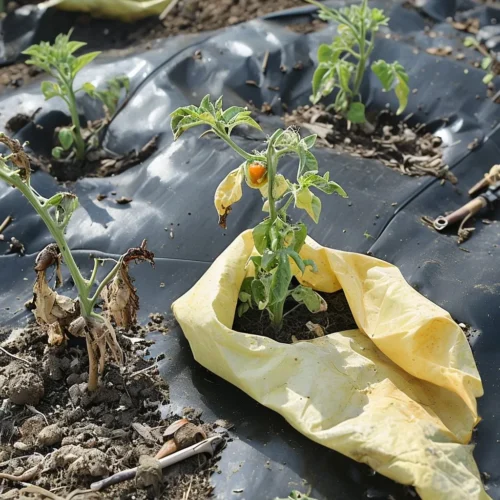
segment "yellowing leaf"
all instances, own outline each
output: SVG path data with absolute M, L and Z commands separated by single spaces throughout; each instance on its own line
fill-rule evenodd
M 226 219 L 231 209 L 232 205 L 241 199 L 242 195 L 242 184 L 244 177 L 244 167 L 240 165 L 240 167 L 230 172 L 219 185 L 216 190 L 214 198 L 215 207 L 219 216 L 219 223 L 224 229 L 226 226 Z
M 280 174 L 277 174 L 274 179 L 273 190 L 273 197 L 277 200 L 281 198 L 288 190 L 288 184 L 284 176 Z M 261 194 L 264 198 L 268 198 L 268 186 L 267 184 L 261 187 L 260 190 Z
M 318 223 L 321 210 L 321 203 L 320 199 L 316 196 L 306 187 L 299 189 L 295 194 L 295 205 L 297 208 L 304 209 L 313 220 L 316 223 Z

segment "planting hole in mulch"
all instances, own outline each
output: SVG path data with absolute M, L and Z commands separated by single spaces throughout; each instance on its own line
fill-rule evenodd
M 283 322 L 283 327 L 279 332 L 275 332 L 270 322 L 268 312 L 255 309 L 248 310 L 242 317 L 235 316 L 233 330 L 269 337 L 279 342 L 286 343 L 292 343 L 303 340 L 311 340 L 324 335 L 358 328 L 357 327 L 343 290 L 333 293 L 320 293 L 327 303 L 328 307 L 327 311 L 314 314 L 310 313 L 304 305 L 299 305 L 291 299 L 285 303 Z
M 40 155 L 33 154 L 28 154 L 32 169 L 45 171 L 61 182 L 74 181 L 82 177 L 107 177 L 116 175 L 125 171 L 144 161 L 152 155 L 157 149 L 157 137 L 156 135 L 139 150 L 133 150 L 126 154 L 122 155 L 115 154 L 101 147 L 87 151 L 84 161 L 78 161 L 73 154 L 63 159 L 48 158 Z M 92 128 L 95 122 L 89 128 L 81 130 L 84 138 L 92 133 Z
M 366 125 L 360 126 L 352 124 L 350 126 L 342 116 L 328 112 L 323 105 L 302 106 L 285 116 L 285 122 L 288 126 L 295 125 L 319 136 L 316 144 L 331 148 L 342 153 L 347 153 L 353 156 L 377 160 L 385 165 L 406 175 L 413 176 L 429 175 L 448 180 L 453 183 L 457 182 L 456 178 L 449 170 L 443 161 L 442 139 L 427 131 L 423 125 L 412 128 L 404 121 L 400 120 L 384 110 L 374 117 Z
M 169 411 L 169 388 L 159 375 L 156 363 L 160 360 L 145 360 L 144 356 L 152 342 L 146 339 L 147 330 L 139 328 L 127 331 L 117 330 L 118 339 L 127 359 L 124 367 L 107 364 L 99 389 L 93 393 L 87 392 L 88 362 L 86 345 L 73 337 L 60 346 L 49 348 L 47 336 L 36 324 L 25 328 L 0 332 L 0 396 L 4 398 L 0 411 L 0 498 L 21 499 L 18 491 L 23 488 L 22 482 L 49 490 L 62 499 L 75 490 L 87 489 L 94 482 L 120 471 L 139 466 L 140 457 L 154 457 L 163 444 L 165 431 L 170 424 L 180 418 Z M 165 469 L 157 482 L 149 482 L 141 476 L 109 487 L 84 498 L 118 499 L 138 499 L 157 498 L 173 500 L 185 499 L 189 488 L 191 498 L 204 499 L 210 496 L 212 489 L 209 478 L 214 471 L 215 460 L 205 455 L 197 455 Z M 189 409 L 189 420 L 209 436 L 221 433 L 219 424 L 205 424 L 199 420 L 199 413 Z M 163 331 L 168 329 L 156 322 L 148 330 Z M 20 477 L 19 481 L 9 480 L 7 475 Z M 49 498 L 40 493 L 36 498 Z

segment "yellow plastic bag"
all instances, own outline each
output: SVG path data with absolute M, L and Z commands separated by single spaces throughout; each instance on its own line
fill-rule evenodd
M 130 22 L 153 15 L 160 15 L 172 0 L 49 0 L 38 5 L 42 7 L 50 7 L 55 6 L 63 10 L 72 11 L 78 11 L 88 13 L 95 17 L 101 17 L 117 19 L 126 22 Z
M 246 264 L 254 250 L 251 230 L 239 236 L 218 258 L 194 287 L 172 305 L 173 311 L 189 342 L 196 360 L 205 367 L 238 387 L 260 403 L 278 412 L 296 429 L 314 441 L 369 465 L 378 472 L 398 482 L 415 486 L 423 500 L 460 500 L 489 499 L 482 486 L 469 442 L 473 428 L 477 422 L 476 398 L 482 395 L 482 385 L 465 335 L 447 312 L 430 302 L 408 285 L 396 267 L 372 257 L 324 248 L 309 238 L 301 253 L 303 258 L 313 258 L 318 267 L 318 274 L 308 270 L 300 280 L 319 291 L 332 292 L 343 289 L 359 329 L 335 333 L 310 341 L 282 344 L 265 337 L 237 332 L 231 329 L 233 322 L 240 286 L 248 271 Z

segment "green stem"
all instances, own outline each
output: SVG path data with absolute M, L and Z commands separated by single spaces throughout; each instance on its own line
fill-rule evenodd
M 276 167 L 275 150 L 273 144 L 269 144 L 268 146 L 266 162 L 267 164 L 268 190 L 268 198 L 270 214 L 271 226 L 277 218 L 276 201 L 273 195 L 273 190 L 276 172 Z
M 366 7 L 366 0 L 364 0 L 362 4 L 361 11 L 361 22 L 362 20 L 359 42 L 359 59 L 354 83 L 353 92 L 355 96 L 359 95 L 360 88 L 362 83 L 367 61 L 366 42 L 366 25 L 365 21 Z
M 122 265 L 122 259 L 119 259 L 119 260 L 113 268 L 108 274 L 101 282 L 98 287 L 95 293 L 91 298 L 92 303 L 95 304 L 104 288 L 109 282 L 115 276 Z
M 275 304 L 270 308 L 273 315 L 272 320 L 272 324 L 275 331 L 279 331 L 281 329 L 283 320 L 283 313 L 285 301 L 286 299 L 284 300 L 279 302 Z
M 69 108 L 71 116 L 74 129 L 73 133 L 74 133 L 76 151 L 76 155 L 79 160 L 83 160 L 85 157 L 85 144 L 82 137 L 80 123 L 77 108 L 75 95 L 72 89 L 70 87 L 69 92 Z
M 218 128 L 213 128 L 214 133 L 223 140 L 236 152 L 246 160 L 249 161 L 258 161 L 263 159 L 260 155 L 253 155 L 245 151 L 236 144 L 225 131 Z
M 68 79 L 60 70 L 58 73 L 62 88 L 65 87 L 67 97 L 66 101 L 69 109 L 74 129 L 73 133 L 75 141 L 76 155 L 79 160 L 83 160 L 85 157 L 85 145 L 81 133 L 80 121 L 78 113 L 75 93 L 73 89 L 73 79 Z
M 88 317 L 92 314 L 93 302 L 88 299 L 88 294 L 89 288 L 86 281 L 83 277 L 72 255 L 62 232 L 50 215 L 48 210 L 43 205 L 40 201 L 31 191 L 29 187 L 23 182 L 14 178 L 10 178 L 10 182 L 18 188 L 30 203 L 38 214 L 42 219 L 57 244 L 77 289 L 83 317 Z

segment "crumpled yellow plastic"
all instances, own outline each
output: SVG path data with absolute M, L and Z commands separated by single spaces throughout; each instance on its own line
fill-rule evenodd
M 205 367 L 238 387 L 260 403 L 278 412 L 297 430 L 314 441 L 370 466 L 376 471 L 398 482 L 414 486 L 423 500 L 469 500 L 490 498 L 484 491 L 469 443 L 472 431 L 477 422 L 476 398 L 482 395 L 482 384 L 465 335 L 448 313 L 422 296 L 409 285 L 395 266 L 369 256 L 324 248 L 308 238 L 301 254 L 303 258 L 312 258 L 318 266 L 318 274 L 308 270 L 300 280 L 319 291 L 332 292 L 343 289 L 359 329 L 334 333 L 310 341 L 282 344 L 265 337 L 233 331 L 232 327 L 240 286 L 248 271 L 247 260 L 254 251 L 251 230 L 239 236 L 216 260 L 195 286 L 173 304 L 172 309 L 188 340 L 196 360 Z
M 63 10 L 84 12 L 90 14 L 95 17 L 101 17 L 117 19 L 126 22 L 130 22 L 153 15 L 160 15 L 172 0 L 49 0 L 38 5 L 42 6 L 55 6 Z

